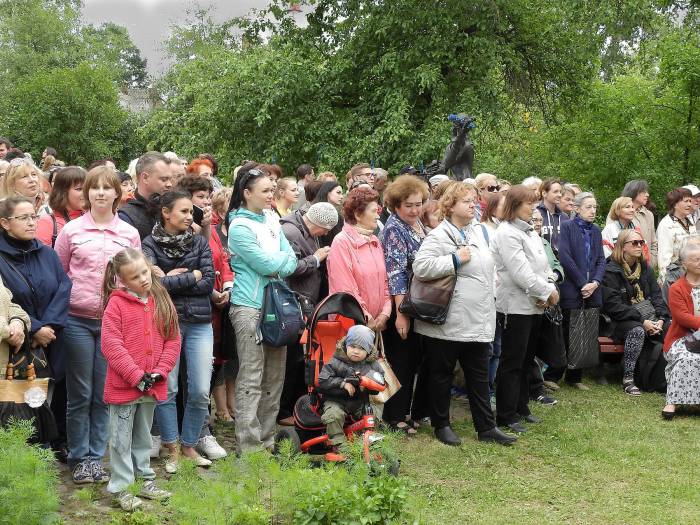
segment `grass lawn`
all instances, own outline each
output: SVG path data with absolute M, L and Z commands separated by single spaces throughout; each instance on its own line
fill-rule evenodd
M 531 404 L 533 412 L 544 420 L 541 425 L 529 425 L 530 430 L 511 448 L 477 443 L 471 421 L 462 417 L 453 426 L 464 441 L 458 449 L 440 445 L 427 428 L 401 448 L 402 474 L 410 481 L 417 504 L 416 513 L 423 522 L 445 524 L 468 523 L 533 523 L 594 523 L 608 524 L 655 523 L 700 523 L 700 415 L 678 416 L 671 422 L 663 421 L 659 415 L 665 399 L 659 394 L 644 394 L 641 398 L 631 399 L 617 386 L 590 385 L 592 390 L 583 392 L 563 387 L 556 395 L 559 402 L 554 408 Z M 453 403 L 455 411 L 459 415 L 461 402 Z
M 627 397 L 618 386 L 600 386 L 589 383 L 592 389 L 584 393 L 564 387 L 556 395 L 560 403 L 552 408 L 533 405 L 533 412 L 544 420 L 541 425 L 529 425 L 530 430 L 511 448 L 477 443 L 464 401 L 453 400 L 454 428 L 463 439 L 463 445 L 456 449 L 436 442 L 430 428 L 422 428 L 415 438 L 400 438 L 398 452 L 402 462 L 400 478 L 408 484 L 411 497 L 410 512 L 421 523 L 446 525 L 459 524 L 528 524 L 561 523 L 622 524 L 645 523 L 700 524 L 700 414 L 678 416 L 670 423 L 660 418 L 663 396 L 648 393 L 637 399 Z M 64 523 L 103 523 L 113 525 L 147 525 L 165 523 L 233 523 L 226 509 L 239 508 L 235 500 L 227 500 L 231 485 L 223 485 L 215 480 L 254 485 L 258 475 L 239 468 L 234 457 L 208 471 L 199 470 L 192 478 L 193 469 L 167 483 L 160 463 L 155 463 L 161 485 L 175 492 L 169 504 L 147 503 L 142 512 L 130 516 L 109 507 L 110 500 L 102 487 L 80 489 L 72 484 L 67 470 L 63 469 L 59 488 Z M 323 473 L 313 469 L 287 479 L 286 483 L 318 483 Z M 233 429 L 216 426 L 219 441 L 229 450 L 233 444 Z M 202 512 L 197 520 L 185 519 L 177 507 L 199 507 Z M 353 477 L 333 471 L 340 484 L 352 483 Z M 261 504 L 270 499 L 261 491 Z M 284 503 L 278 494 L 276 505 Z M 275 519 L 261 523 L 282 522 Z

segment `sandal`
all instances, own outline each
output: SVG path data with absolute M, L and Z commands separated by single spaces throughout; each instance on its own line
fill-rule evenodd
M 635 397 L 643 395 L 638 387 L 634 385 L 633 380 L 627 380 L 623 382 L 623 388 L 625 393 L 629 395 Z
M 234 422 L 234 420 L 228 412 L 222 412 L 216 411 L 215 414 L 215 419 L 217 422 L 224 423 L 230 423 Z
M 394 431 L 398 432 L 402 432 L 409 436 L 414 436 L 417 434 L 417 430 L 413 427 L 407 423 L 402 421 L 398 422 L 389 423 L 389 428 Z

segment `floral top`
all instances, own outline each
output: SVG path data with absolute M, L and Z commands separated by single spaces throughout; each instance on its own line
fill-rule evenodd
M 381 234 L 381 241 L 384 249 L 385 261 L 388 278 L 389 293 L 393 296 L 406 294 L 408 290 L 411 267 L 416 254 L 425 236 L 425 228 L 419 220 L 417 224 L 423 232 L 422 236 L 410 226 L 399 218 L 397 214 L 392 214 L 388 220 Z

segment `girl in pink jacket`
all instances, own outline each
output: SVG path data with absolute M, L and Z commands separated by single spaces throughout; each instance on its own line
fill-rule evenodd
M 341 232 L 334 238 L 327 260 L 330 293 L 344 292 L 349 293 L 357 298 L 368 319 L 368 326 L 375 331 L 383 331 L 391 314 L 391 301 L 388 288 L 388 281 L 382 245 L 374 234 L 379 216 L 378 193 L 368 186 L 361 186 L 349 192 L 343 206 L 345 224 Z
M 151 428 L 156 401 L 164 401 L 167 396 L 167 377 L 178 359 L 181 343 L 177 319 L 177 313 L 168 293 L 152 271 L 142 252 L 129 247 L 113 256 L 108 263 L 103 284 L 103 294 L 107 302 L 102 320 L 102 351 L 108 365 L 103 399 L 109 405 L 111 478 L 107 488 L 108 492 L 116 494 L 117 502 L 124 510 L 131 511 L 141 505 L 141 500 L 125 490 L 135 479 L 134 468 L 145 481 L 140 495 L 150 499 L 165 499 L 170 494 L 154 485 L 155 472 L 150 468 Z M 125 288 L 118 288 L 120 282 Z

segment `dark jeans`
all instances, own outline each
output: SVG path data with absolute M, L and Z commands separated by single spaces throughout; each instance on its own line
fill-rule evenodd
M 498 312 L 497 321 L 503 328 L 500 361 L 496 378 L 496 390 L 497 424 L 506 425 L 518 422 L 521 415 L 525 416 L 531 413 L 528 406 L 529 398 L 529 385 L 528 374 L 535 355 L 539 330 L 541 323 L 541 315 L 505 314 Z
M 396 330 L 394 316 L 391 317 L 383 334 L 385 356 L 401 385 L 400 390 L 386 402 L 383 411 L 383 419 L 390 423 L 395 423 L 405 421 L 409 415 L 414 419 L 420 419 L 429 415 L 428 399 L 429 393 L 427 378 L 427 369 L 424 358 L 423 337 L 413 331 L 412 325 L 409 330 L 409 334 L 406 340 L 401 339 Z
M 424 337 L 424 341 L 429 368 L 430 406 L 430 414 L 432 426 L 437 429 L 450 425 L 449 413 L 451 398 L 451 390 L 456 362 L 459 361 L 464 373 L 467 393 L 474 426 L 477 432 L 487 431 L 495 427 L 495 420 L 489 403 L 488 370 L 490 347 L 489 343 L 450 341 L 428 337 Z
M 295 403 L 302 396 L 306 393 L 307 389 L 305 382 L 304 371 L 304 350 L 301 344 L 297 343 L 287 346 L 285 374 L 283 387 L 280 402 L 280 407 L 277 419 L 278 421 L 288 417 L 293 416 Z
M 576 383 L 580 383 L 582 380 L 582 369 L 569 369 L 566 367 L 549 367 L 544 374 L 544 379 L 556 383 L 564 377 L 566 382 L 571 384 Z M 570 316 L 571 310 L 567 309 L 568 310 L 562 310 L 563 317 L 562 322 L 562 327 L 564 334 L 564 339 L 568 355 L 569 328 L 570 322 Z

